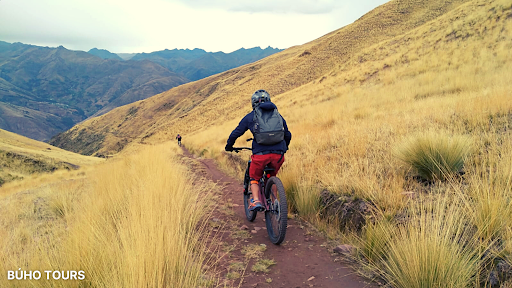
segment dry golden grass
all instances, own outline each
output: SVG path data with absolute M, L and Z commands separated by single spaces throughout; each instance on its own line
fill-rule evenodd
M 56 162 L 68 162 L 80 166 L 94 165 L 102 162 L 104 160 L 102 159 L 94 157 L 89 157 L 64 150 L 46 143 L 27 138 L 23 136 L 0 129 L 0 150 L 12 152 L 36 158 L 38 157 L 51 159 Z
M 85 179 L 63 181 L 59 183 L 12 194 L 0 200 L 3 213 L 0 217 L 0 225 L 3 236 L 0 242 L 0 271 L 21 269 L 26 271 L 63 270 L 84 270 L 86 277 L 84 281 L 28 280 L 7 280 L 4 276 L 0 280 L 0 286 L 19 287 L 35 286 L 42 287 L 193 287 L 205 286 L 211 280 L 204 276 L 203 266 L 207 261 L 204 247 L 200 239 L 204 214 L 203 208 L 209 189 L 189 177 L 189 172 L 176 157 L 177 149 L 171 149 L 167 146 L 155 146 L 146 149 L 137 154 L 105 163 L 88 172 Z
M 482 262 L 478 242 L 471 234 L 471 227 L 467 222 L 466 214 L 460 207 L 460 203 L 448 196 L 442 196 L 430 202 L 412 205 L 410 209 L 411 217 L 410 221 L 397 227 L 385 226 L 383 229 L 385 237 L 378 240 L 387 242 L 379 245 L 386 247 L 380 250 L 380 268 L 387 281 L 396 287 L 478 287 L 478 273 Z

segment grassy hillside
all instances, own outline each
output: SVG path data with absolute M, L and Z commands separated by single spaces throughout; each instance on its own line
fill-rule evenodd
M 315 81 L 317 85 L 350 67 L 354 68 L 359 67 L 359 54 L 361 50 L 411 30 L 451 10 L 464 1 L 447 1 L 437 0 L 426 3 L 418 1 L 392 1 L 375 9 L 354 23 L 304 45 L 293 47 L 256 62 L 188 84 L 177 87 L 150 99 L 122 107 L 105 115 L 86 121 L 53 139 L 50 143 L 69 150 L 90 155 L 95 152 L 106 154 L 117 152 L 122 143 L 136 142 L 161 141 L 178 133 L 184 134 L 240 117 L 250 108 L 248 98 L 255 90 L 264 88 L 273 95 L 281 94 Z M 91 139 L 100 135 L 103 141 L 87 141 L 91 144 L 84 144 L 83 138 Z M 309 99 L 317 99 L 317 95 L 308 95 Z
M 34 175 L 53 172 L 60 169 L 73 170 L 77 169 L 82 166 L 88 166 L 103 162 L 103 159 L 93 157 L 89 157 L 67 151 L 42 142 L 37 141 L 0 129 L 0 187 L 7 182 L 18 180 Z

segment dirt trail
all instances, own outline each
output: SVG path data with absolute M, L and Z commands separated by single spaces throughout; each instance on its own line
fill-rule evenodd
M 196 159 L 203 167 L 201 173 L 208 179 L 221 185 L 224 199 L 231 199 L 234 213 L 225 217 L 234 218 L 234 225 L 228 225 L 223 229 L 230 230 L 230 235 L 243 229 L 239 228 L 244 225 L 248 226 L 247 234 L 251 237 L 243 239 L 240 247 L 235 248 L 223 265 L 226 269 L 220 275 L 228 273 L 229 264 L 245 257 L 239 251 L 250 244 L 266 244 L 266 250 L 261 258 L 274 259 L 277 264 L 270 267 L 270 273 L 252 272 L 251 267 L 256 260 L 250 260 L 242 280 L 233 281 L 234 286 L 247 287 L 330 287 L 357 288 L 377 286 L 356 275 L 353 269 L 343 264 L 334 261 L 334 258 L 325 246 L 325 240 L 308 232 L 301 223 L 289 218 L 285 241 L 279 246 L 271 243 L 265 229 L 264 214 L 258 213 L 256 220 L 252 223 L 247 220 L 245 216 L 242 197 L 243 185 L 237 180 L 220 171 L 213 160 L 196 158 L 184 149 L 185 156 Z M 233 242 L 230 237 L 222 237 L 222 241 Z M 216 221 L 229 222 L 229 218 Z M 249 231 L 258 229 L 256 233 Z

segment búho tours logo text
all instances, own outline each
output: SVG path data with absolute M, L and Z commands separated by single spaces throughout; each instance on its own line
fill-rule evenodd
M 37 271 L 39 270 L 31 271 L 25 271 L 20 269 L 12 271 L 11 270 L 7 271 L 7 280 L 36 280 L 43 279 L 52 280 L 50 279 L 57 280 L 85 280 L 85 272 L 81 270 L 80 271 L 68 270 L 70 271 L 53 270 Z

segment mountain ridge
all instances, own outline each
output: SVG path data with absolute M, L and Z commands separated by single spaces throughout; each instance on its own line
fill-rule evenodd
M 256 61 L 283 50 L 281 49 L 269 47 L 263 49 L 259 47 L 248 48 L 250 49 L 241 48 L 229 53 L 225 53 L 221 51 L 217 52 L 206 52 L 205 50 L 197 48 L 191 49 L 168 49 L 147 53 L 138 53 L 130 59 L 136 61 L 148 59 L 167 68 L 171 71 L 181 74 L 188 79 L 194 81 L 249 63 Z

